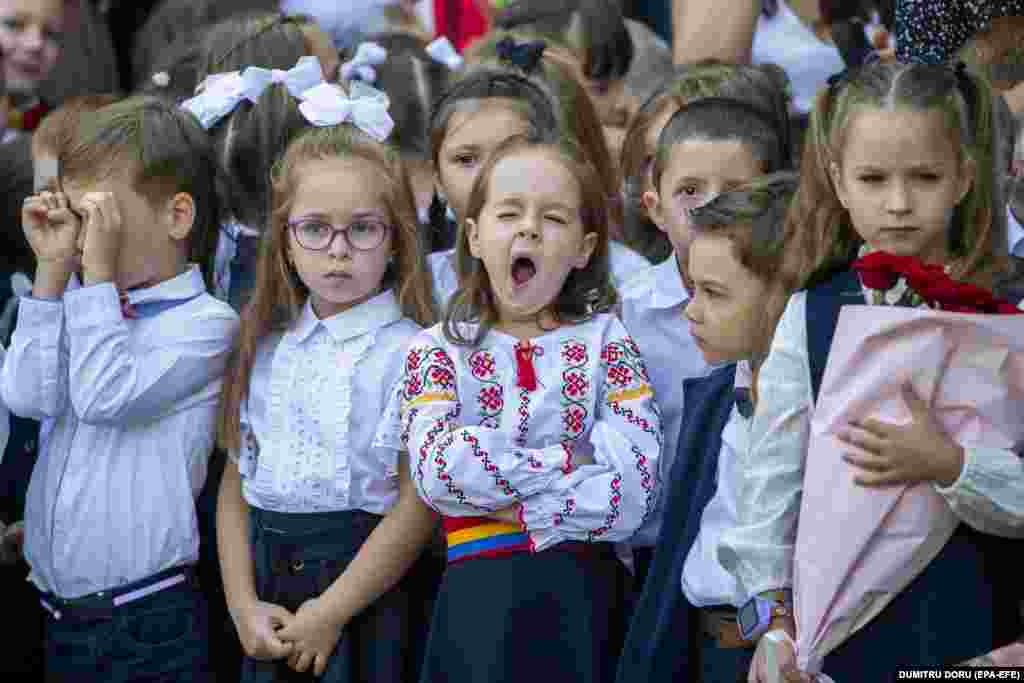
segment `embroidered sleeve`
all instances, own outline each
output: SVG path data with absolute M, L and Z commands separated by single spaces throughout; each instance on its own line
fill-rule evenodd
M 66 344 L 62 337 L 64 322 L 63 304 L 59 301 L 46 301 L 23 296 L 19 305 L 17 322 L 2 370 L 2 400 L 15 415 L 33 419 L 55 418 L 64 411 L 68 393 Z
M 662 439 L 660 415 L 654 400 L 654 393 L 640 352 L 621 324 L 615 321 L 607 333 L 601 353 L 598 382 L 602 384 L 596 417 L 590 436 L 594 465 L 582 465 L 578 470 L 554 483 L 549 494 L 524 502 L 521 517 L 538 550 L 564 539 L 591 541 L 620 541 L 629 539 L 653 512 L 659 484 L 658 468 Z
M 402 438 L 408 447 L 413 480 L 422 499 L 440 513 L 451 516 L 463 516 L 492 512 L 506 508 L 546 488 L 569 467 L 569 452 L 561 444 L 538 449 L 518 447 L 505 435 L 491 426 L 460 426 L 459 419 L 462 407 L 458 393 L 456 375 L 460 370 L 446 350 L 428 334 L 414 342 L 407 356 L 402 391 Z
M 68 292 L 65 296 L 65 312 L 70 343 L 69 396 L 76 413 L 83 422 L 94 424 L 121 424 L 147 421 L 163 415 L 179 402 L 195 394 L 221 377 L 238 328 L 238 318 L 233 312 L 208 314 L 190 319 L 188 325 L 170 323 L 164 326 L 156 344 L 141 352 L 129 344 L 130 328 L 122 313 L 117 291 L 109 282 Z

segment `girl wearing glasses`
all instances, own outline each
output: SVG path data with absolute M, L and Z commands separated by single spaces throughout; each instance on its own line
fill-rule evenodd
M 429 541 L 436 521 L 433 513 L 417 496 L 396 439 L 375 439 L 390 385 L 398 379 L 407 343 L 432 319 L 431 281 L 418 249 L 416 216 L 412 195 L 395 152 L 354 125 L 345 124 L 307 130 L 294 141 L 272 173 L 272 215 L 261 248 L 252 300 L 246 309 L 238 352 L 228 371 L 221 426 L 222 442 L 232 457 L 221 486 L 218 508 L 218 539 L 227 600 L 245 651 L 242 681 L 288 680 L 289 669 L 311 672 L 327 681 L 405 681 L 415 679 L 407 653 L 409 596 L 403 577 Z

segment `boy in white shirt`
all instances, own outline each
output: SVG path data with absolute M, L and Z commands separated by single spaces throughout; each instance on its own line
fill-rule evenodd
M 25 556 L 47 612 L 47 671 L 53 681 L 209 680 L 205 608 L 192 576 L 199 546 L 195 508 L 212 448 L 221 377 L 239 322 L 231 308 L 210 296 L 196 259 L 205 263 L 216 227 L 215 168 L 206 135 L 191 116 L 155 99 L 134 98 L 83 116 L 74 140 L 60 154 L 60 193 L 43 192 L 25 200 L 22 225 L 39 264 L 31 297 L 23 297 L 0 381 L 3 399 L 15 414 L 43 420 L 43 443 L 30 485 L 26 509 Z

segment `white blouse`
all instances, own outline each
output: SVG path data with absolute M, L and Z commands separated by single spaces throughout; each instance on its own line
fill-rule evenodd
M 260 344 L 251 377 L 249 398 L 241 413 L 242 451 L 233 455 L 242 477 L 244 498 L 253 507 L 280 512 L 303 513 L 359 509 L 383 515 L 393 507 L 398 497 L 398 450 L 374 447 L 372 443 L 391 388 L 400 373 L 406 347 L 421 327 L 404 317 L 393 292 L 389 290 L 358 306 L 327 319 L 319 320 L 308 301 L 300 317 L 283 333 L 276 334 Z
M 778 0 L 778 13 L 771 17 L 760 14 L 753 40 L 752 51 L 752 62 L 756 64 L 773 63 L 784 69 L 790 80 L 793 91 L 793 107 L 799 113 L 806 114 L 812 109 L 815 96 L 819 88 L 825 84 L 829 76 L 844 69 L 845 65 L 837 48 L 820 40 L 791 9 L 784 0 Z
M 400 392 L 396 396 L 401 419 L 401 438 L 408 446 L 413 479 L 422 498 L 435 510 L 452 517 L 484 515 L 522 503 L 521 521 L 536 551 L 565 540 L 627 541 L 653 511 L 658 488 L 658 466 L 662 433 L 652 388 L 638 348 L 615 316 L 604 314 L 577 325 L 568 325 L 526 342 L 492 330 L 477 348 L 449 343 L 438 325 L 420 334 L 410 347 Z M 533 391 L 518 387 L 517 355 L 535 370 L 537 382 Z
M 9 412 L 1 396 L 0 397 L 0 460 L 1 462 L 8 442 L 10 432 L 10 417 Z M 5 350 L 2 344 L 0 344 L 0 369 L 3 365 L 5 356 Z
M 748 595 L 792 586 L 792 565 L 803 482 L 804 460 L 809 442 L 813 403 L 806 325 L 806 292 L 797 292 L 791 297 L 779 323 L 768 355 L 758 374 L 758 404 L 752 421 L 749 449 L 737 468 L 740 524 L 723 535 L 718 553 L 724 566 L 737 575 Z M 1017 538 L 1024 537 L 1024 459 L 1010 450 L 974 447 L 965 449 L 965 464 L 960 476 L 949 488 L 935 487 L 961 519 L 982 532 Z

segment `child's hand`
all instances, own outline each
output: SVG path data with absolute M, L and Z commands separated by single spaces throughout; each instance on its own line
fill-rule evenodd
M 78 253 L 77 242 L 81 225 L 76 215 L 71 211 L 67 197 L 62 193 L 45 192 L 25 198 L 22 211 L 22 224 L 23 230 L 40 266 L 57 266 L 65 268 L 70 272 L 77 264 Z
M 232 614 L 244 652 L 249 657 L 259 660 L 277 660 L 292 654 L 293 644 L 285 641 L 280 637 L 281 629 L 291 624 L 295 618 L 292 613 L 280 606 L 260 601 L 254 602 L 238 610 L 233 610 Z
M 340 624 L 327 611 L 323 603 L 317 598 L 313 598 L 303 603 L 296 612 L 294 621 L 279 632 L 279 638 L 293 644 L 294 648 L 289 658 L 289 665 L 294 671 L 307 672 L 312 664 L 314 676 L 320 677 L 325 672 L 328 660 L 335 650 L 342 633 L 344 624 Z
M 92 192 L 84 195 L 80 202 L 80 210 L 85 218 L 85 243 L 82 260 L 84 280 L 87 285 L 115 280 L 121 241 L 122 218 L 115 196 L 109 192 Z
M 945 487 L 952 485 L 960 476 L 965 456 L 963 448 L 947 436 L 941 426 L 936 423 L 927 404 L 917 396 L 910 386 L 903 389 L 904 398 L 911 412 L 912 420 L 908 425 L 900 426 L 869 419 L 853 425 L 837 437 L 843 442 L 854 447 L 855 451 L 844 454 L 844 460 L 863 471 L 854 479 L 857 484 L 868 487 L 876 487 L 933 482 Z

